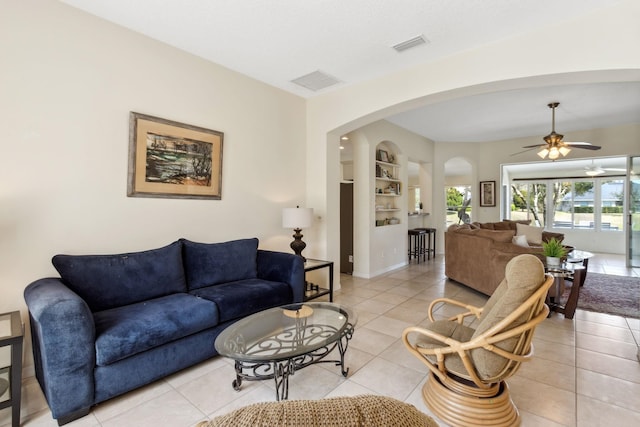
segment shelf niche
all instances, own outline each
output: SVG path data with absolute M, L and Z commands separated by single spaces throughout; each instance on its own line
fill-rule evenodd
M 375 223 L 376 227 L 388 226 L 400 224 L 400 218 L 396 216 L 389 216 L 390 213 L 401 211 L 398 198 L 402 195 L 403 188 L 401 180 L 399 179 L 400 165 L 395 163 L 396 153 L 389 150 L 387 146 L 380 144 L 376 148 L 375 173 Z

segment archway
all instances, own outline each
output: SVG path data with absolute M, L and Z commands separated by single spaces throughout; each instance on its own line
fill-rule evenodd
M 342 125 L 330 126 L 329 123 L 344 119 L 345 111 L 326 111 L 326 115 L 318 116 L 317 120 L 310 119 L 307 131 L 308 139 L 308 205 L 326 207 L 325 216 L 326 222 L 316 229 L 314 239 L 318 240 L 315 246 L 322 256 L 326 257 L 330 254 L 339 252 L 339 140 L 342 135 L 390 115 L 420 106 L 466 96 L 494 91 L 543 86 L 552 86 L 572 82 L 591 83 L 617 81 L 640 81 L 640 70 L 609 70 L 607 71 L 590 71 L 539 76 L 531 76 L 473 85 L 445 91 L 428 93 L 421 97 L 404 100 L 394 98 L 399 101 L 391 105 L 383 106 L 368 97 L 371 102 L 369 109 L 360 103 L 349 112 L 359 111 L 365 113 L 348 121 L 342 121 Z M 447 159 L 446 152 L 436 148 L 433 154 L 433 189 L 444 188 L 444 164 Z M 444 205 L 444 193 L 434 190 L 432 221 L 442 224 L 446 221 L 446 212 L 437 212 L 435 207 Z M 315 145 L 320 135 L 324 135 L 322 145 Z M 326 183 L 324 187 L 317 187 L 318 179 Z M 442 249 L 442 232 L 438 236 L 439 245 Z M 313 113 L 317 106 L 313 105 L 309 110 Z M 345 97 L 337 97 L 333 102 Z M 422 92 L 429 91 L 423 87 Z

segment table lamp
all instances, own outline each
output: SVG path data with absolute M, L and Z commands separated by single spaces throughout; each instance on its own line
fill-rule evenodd
M 302 240 L 303 235 L 301 234 L 302 228 L 306 228 L 312 225 L 313 221 L 313 208 L 301 208 L 298 206 L 295 208 L 283 208 L 282 215 L 282 224 L 283 228 L 289 228 L 294 230 L 294 241 L 291 242 L 290 246 L 292 250 L 306 262 L 306 258 L 302 254 L 302 252 L 307 245 Z

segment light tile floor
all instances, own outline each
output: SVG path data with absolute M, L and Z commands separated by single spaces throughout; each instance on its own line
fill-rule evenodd
M 537 328 L 534 340 L 536 355 L 532 361 L 523 365 L 516 375 L 508 380 L 514 400 L 521 413 L 524 426 L 640 426 L 640 366 L 637 355 L 640 338 L 640 320 L 578 310 L 573 321 L 554 314 Z M 313 365 L 298 372 L 290 378 L 290 399 L 307 399 L 368 393 L 387 395 L 412 404 L 430 414 L 422 400 L 421 389 L 426 377 L 426 368 L 406 351 L 399 338 L 404 327 L 427 322 L 426 307 L 433 298 L 446 296 L 483 306 L 485 297 L 461 285 L 448 281 L 444 275 L 443 257 L 439 256 L 425 263 L 411 265 L 369 280 L 342 275 L 342 289 L 336 293 L 335 300 L 355 309 L 358 314 L 358 323 L 347 353 L 348 378 L 341 377 L 338 368 L 328 364 Z M 273 382 L 246 382 L 239 393 L 230 387 L 235 374 L 230 360 L 218 357 L 180 373 L 99 405 L 87 416 L 68 426 L 192 426 L 200 421 L 251 403 L 275 400 Z M 52 418 L 35 378 L 27 378 L 23 385 L 23 426 L 57 426 Z M 640 269 L 625 269 L 622 256 L 597 254 L 589 263 L 589 271 L 640 277 Z M 9 408 L 0 411 L 0 427 L 9 425 Z

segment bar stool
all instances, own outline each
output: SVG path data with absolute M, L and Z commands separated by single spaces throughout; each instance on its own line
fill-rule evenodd
M 417 228 L 413 230 L 424 231 L 425 235 L 423 238 L 424 240 L 426 237 L 426 245 L 423 245 L 425 251 L 427 255 L 427 259 L 430 259 L 432 254 L 435 259 L 436 253 L 436 228 Z
M 419 229 L 409 229 L 408 232 L 408 258 L 410 263 L 413 257 L 420 263 L 420 256 L 425 261 L 426 252 L 425 241 L 426 231 Z

